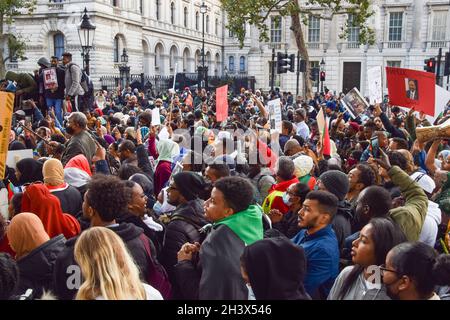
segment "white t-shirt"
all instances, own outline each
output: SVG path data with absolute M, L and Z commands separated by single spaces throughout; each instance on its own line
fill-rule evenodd
M 145 283 L 142 283 L 143 286 L 146 293 L 146 300 L 163 300 L 163 298 L 159 291 L 154 288 L 151 286 Z M 94 300 L 105 300 L 103 296 L 99 296 Z

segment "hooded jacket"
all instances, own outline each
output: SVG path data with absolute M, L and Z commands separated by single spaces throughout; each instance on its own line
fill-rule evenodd
M 345 239 L 352 234 L 351 229 L 352 222 L 353 218 L 353 211 L 350 202 L 344 200 L 339 202 L 337 211 L 332 223 L 332 226 L 337 238 L 339 246 L 341 252 L 345 243 Z
M 249 245 L 263 238 L 262 214 L 261 207 L 252 205 L 245 210 L 234 214 L 213 224 L 206 238 L 202 244 L 200 249 L 198 261 L 181 261 L 175 267 L 175 275 L 185 299 L 216 300 L 246 300 L 248 297 L 248 290 L 241 275 L 240 268 L 240 259 L 246 245 Z
M 410 178 L 410 176 L 397 166 L 393 166 L 388 173 L 392 181 L 395 185 L 399 186 L 403 196 L 405 199 L 405 205 L 391 210 L 389 212 L 390 217 L 398 224 L 407 237 L 408 241 L 418 241 L 427 212 L 428 206 L 428 199 L 423 190 L 419 185 Z
M 65 67 L 65 81 L 66 95 L 69 96 L 75 96 L 84 95 L 85 93 L 83 89 L 80 84 L 82 76 L 82 71 L 80 67 L 76 64 L 72 62 L 69 62 Z
M 194 243 L 197 242 L 201 243 L 203 238 L 199 230 L 208 223 L 204 217 L 203 201 L 199 199 L 188 201 L 188 202 L 177 207 L 170 217 L 170 220 L 167 226 L 163 243 L 163 248 L 161 258 L 161 262 L 166 269 L 171 279 L 174 279 L 173 274 L 173 269 L 177 262 L 177 253 L 186 242 Z
M 277 237 L 273 238 L 269 238 L 258 241 L 246 247 L 241 259 L 244 263 L 251 287 L 255 295 L 256 300 L 310 300 L 309 296 L 306 292 L 303 283 L 304 277 L 306 273 L 306 258 L 303 248 L 295 245 L 288 239 L 284 237 Z
M 64 249 L 64 245 L 66 240 L 62 234 L 51 239 L 32 251 L 22 258 L 17 261 L 20 273 L 19 284 L 16 293 L 18 295 L 24 294 L 27 289 L 33 289 L 33 297 L 37 298 L 41 296 L 44 290 L 48 290 L 52 288 L 53 270 L 56 259 L 60 252 Z
M 438 204 L 432 201 L 428 201 L 428 208 L 422 228 L 419 237 L 419 241 L 428 244 L 429 246 L 434 247 L 437 239 L 438 227 L 441 223 L 441 211 Z
M 74 298 L 78 289 L 76 286 L 77 282 L 76 273 L 77 271 L 73 269 L 77 264 L 74 258 L 74 248 L 77 238 L 72 238 L 66 242 L 65 247 L 58 256 L 55 264 L 53 276 L 55 285 L 53 290 L 59 299 L 66 300 L 70 300 Z M 121 237 L 134 260 L 140 271 L 140 276 L 141 280 L 146 281 L 148 272 L 148 265 L 151 263 L 147 254 L 141 236 L 144 233 L 142 229 L 128 223 L 123 223 L 107 227 Z

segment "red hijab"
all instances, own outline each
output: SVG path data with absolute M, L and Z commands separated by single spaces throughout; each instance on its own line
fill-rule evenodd
M 77 235 L 81 232 L 79 222 L 71 215 L 63 213 L 61 207 L 59 199 L 50 193 L 50 192 L 44 184 L 30 184 L 25 190 L 23 194 L 22 205 L 22 212 L 31 212 L 37 215 L 41 220 L 48 235 L 52 238 L 60 234 L 62 234 L 68 239 Z
M 71 168 L 71 167 L 80 169 L 80 170 L 84 171 L 90 176 L 92 176 L 92 171 L 91 171 L 89 163 L 87 159 L 83 154 L 80 154 L 70 159 L 66 165 L 65 168 Z

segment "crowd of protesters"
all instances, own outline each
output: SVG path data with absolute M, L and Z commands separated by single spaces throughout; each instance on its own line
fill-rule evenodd
M 10 152 L 32 149 L 34 158 L 25 158 L 6 168 L 0 191 L 0 299 L 102 299 L 273 300 L 348 299 L 359 300 L 416 299 L 427 300 L 450 299 L 450 223 L 450 136 L 424 142 L 416 137 L 416 128 L 431 126 L 450 126 L 450 103 L 433 123 L 429 123 L 424 114 L 390 105 L 387 95 L 383 103 L 372 105 L 356 118 L 352 118 L 341 103 L 342 94 L 326 90 L 309 99 L 276 89 L 267 93 L 244 88 L 239 92 L 228 92 L 228 118 L 218 122 L 215 91 L 188 88 L 157 93 L 127 87 L 109 91 L 94 91 L 91 82 L 80 67 L 72 62 L 70 53 L 64 53 L 62 60 L 41 58 L 34 76 L 9 72 L 1 82 L 1 91 L 15 92 L 16 104 L 9 142 Z M 281 131 L 274 130 L 267 103 L 279 98 L 282 116 Z M 320 130 L 321 109 L 330 137 L 328 142 Z M 47 78 L 48 68 L 55 77 L 51 84 Z

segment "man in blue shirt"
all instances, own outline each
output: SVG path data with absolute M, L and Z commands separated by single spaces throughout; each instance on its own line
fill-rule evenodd
M 305 251 L 307 262 L 307 273 L 304 282 L 305 289 L 312 298 L 326 298 L 339 272 L 339 248 L 337 238 L 332 228 L 331 224 L 336 213 L 338 204 L 338 198 L 333 194 L 326 191 L 312 191 L 307 195 L 302 208 L 299 212 L 299 227 L 304 228 L 291 240 L 296 244 L 302 246 Z

